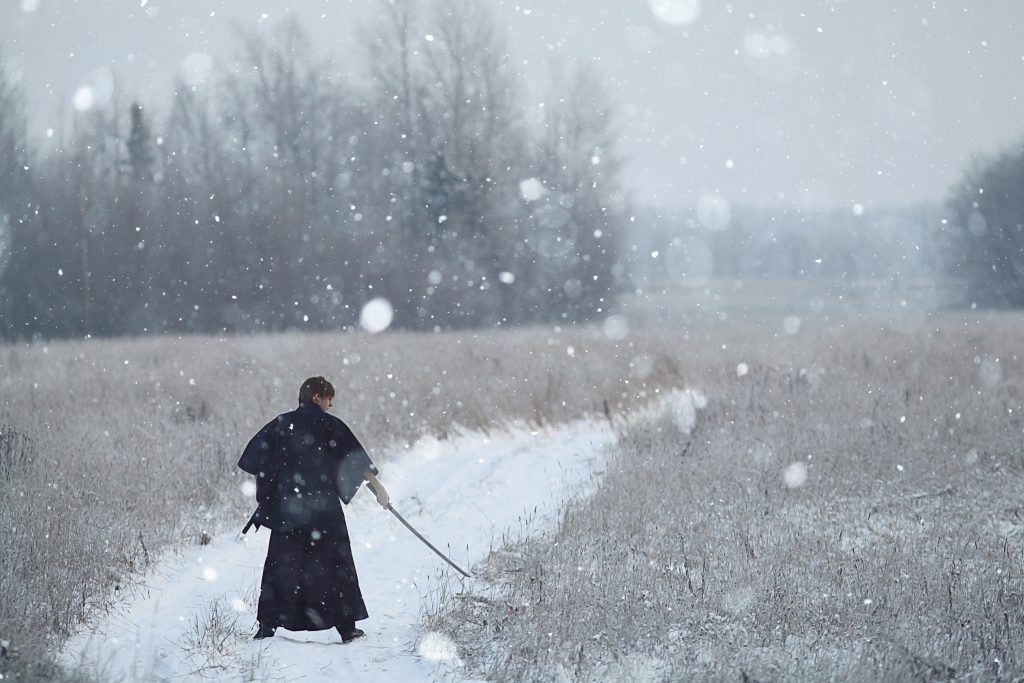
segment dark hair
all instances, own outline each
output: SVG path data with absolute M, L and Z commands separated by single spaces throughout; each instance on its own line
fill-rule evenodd
M 300 403 L 311 403 L 314 396 L 319 396 L 322 398 L 333 398 L 335 395 L 335 390 L 332 384 L 322 376 L 317 376 L 306 379 L 300 387 L 298 399 Z

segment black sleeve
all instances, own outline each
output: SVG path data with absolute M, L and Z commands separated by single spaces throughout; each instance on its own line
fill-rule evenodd
M 261 472 L 266 472 L 269 458 L 276 449 L 276 418 L 261 429 L 249 442 L 245 448 L 238 463 L 238 467 L 247 473 L 259 476 Z
M 339 420 L 335 420 L 333 424 L 332 435 L 330 446 L 338 456 L 336 476 L 336 483 L 339 497 L 347 504 L 351 501 L 364 479 L 364 474 L 368 471 L 376 475 L 379 471 L 369 457 L 366 451 L 347 426 Z

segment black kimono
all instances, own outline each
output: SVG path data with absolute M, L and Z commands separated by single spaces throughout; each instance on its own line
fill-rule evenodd
M 272 530 L 263 574 L 257 617 L 261 626 L 280 627 L 295 631 L 354 627 L 354 622 L 368 617 L 358 584 L 346 523 L 339 498 L 349 503 L 368 471 L 377 474 L 376 468 L 348 426 L 313 403 L 301 403 L 296 410 L 279 416 L 258 431 L 240 457 L 239 468 L 256 476 L 258 508 L 254 521 Z

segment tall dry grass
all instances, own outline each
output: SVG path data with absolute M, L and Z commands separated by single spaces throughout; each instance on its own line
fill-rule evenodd
M 0 674 L 40 677 L 60 676 L 49 655 L 72 630 L 108 608 L 161 553 L 180 543 L 202 543 L 211 533 L 242 524 L 254 503 L 241 492 L 245 477 L 234 467 L 241 449 L 256 430 L 276 414 L 294 408 L 299 384 L 307 376 L 324 373 L 338 388 L 334 412 L 348 422 L 386 472 L 386 459 L 423 435 L 443 437 L 461 429 L 493 429 L 517 421 L 540 423 L 562 422 L 589 414 L 618 413 L 666 386 L 678 383 L 677 346 L 660 336 L 636 334 L 616 343 L 595 330 L 535 330 L 485 333 L 348 335 L 330 334 L 236 338 L 199 337 L 67 342 L 27 346 L 0 346 L 0 640 L 10 640 L 10 657 L 0 656 Z
M 682 359 L 680 370 L 709 397 L 694 433 L 686 434 L 667 416 L 624 431 L 599 491 L 566 509 L 557 531 L 498 550 L 481 571 L 488 580 L 448 600 L 426 623 L 454 639 L 471 671 L 492 680 L 1021 680 L 1024 676 L 1024 433 L 1024 367 L 1018 346 L 1024 326 L 1013 316 L 945 316 L 902 331 L 849 321 L 779 336 L 744 336 L 739 326 L 704 329 L 704 351 Z

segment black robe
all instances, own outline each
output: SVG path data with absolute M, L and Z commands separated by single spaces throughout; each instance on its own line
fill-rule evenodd
M 257 617 L 262 625 L 298 630 L 318 630 L 336 627 L 350 628 L 354 622 L 368 617 L 359 587 L 340 498 L 349 503 L 367 472 L 378 471 L 347 425 L 313 403 L 301 403 L 295 411 L 282 414 L 263 427 L 248 444 L 239 461 L 239 468 L 257 477 L 257 522 L 272 529 L 263 575 Z

